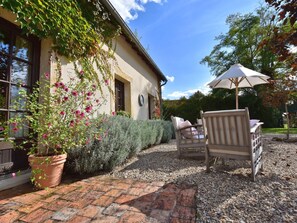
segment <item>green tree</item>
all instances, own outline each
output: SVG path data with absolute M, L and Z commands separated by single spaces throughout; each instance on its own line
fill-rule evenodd
M 209 66 L 213 75 L 218 76 L 227 70 L 233 64 L 239 63 L 246 67 L 260 72 L 269 76 L 274 80 L 274 74 L 285 66 L 284 63 L 278 61 L 277 57 L 269 47 L 264 45 L 259 47 L 263 40 L 270 34 L 272 29 L 275 27 L 275 23 L 272 22 L 273 12 L 267 8 L 259 8 L 254 15 L 251 13 L 243 15 L 237 14 L 228 16 L 226 22 L 229 26 L 229 29 L 227 33 L 219 35 L 216 39 L 219 43 L 215 46 L 210 54 L 202 59 L 201 63 Z M 259 96 L 259 93 L 267 89 L 270 85 L 261 85 L 254 88 L 240 88 L 240 101 L 241 107 L 249 107 L 252 114 L 254 109 L 261 112 L 254 114 L 268 125 L 272 124 L 271 120 L 273 115 L 280 113 L 270 112 L 270 118 L 263 112 L 267 110 L 263 105 L 262 100 Z M 215 105 L 216 109 L 229 108 L 230 99 L 233 98 L 234 102 L 234 91 L 223 89 L 214 89 L 209 97 L 208 95 L 208 100 L 214 101 L 210 104 Z M 233 104 L 231 108 L 235 108 Z M 250 97 L 254 100 L 249 100 Z M 278 119 L 275 116 L 273 119 Z

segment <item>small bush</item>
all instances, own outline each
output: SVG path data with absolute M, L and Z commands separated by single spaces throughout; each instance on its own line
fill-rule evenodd
M 102 132 L 102 136 L 100 140 L 95 140 L 89 145 L 71 150 L 68 155 L 66 166 L 73 172 L 81 174 L 88 173 L 93 173 L 100 170 L 112 170 L 118 165 L 122 164 L 126 159 L 135 155 L 140 151 L 152 145 L 163 143 L 167 143 L 171 139 L 172 133 L 172 125 L 170 121 L 153 120 L 143 121 L 139 120 L 135 121 L 130 118 L 122 116 L 112 116 L 110 117 L 106 117 L 105 121 L 98 127 L 98 131 Z

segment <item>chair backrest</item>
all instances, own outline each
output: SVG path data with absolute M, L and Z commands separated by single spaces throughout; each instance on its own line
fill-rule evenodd
M 179 124 L 184 121 L 184 119 L 179 117 L 173 116 L 171 116 L 171 119 L 174 127 L 176 139 L 179 140 L 181 137 L 180 133 L 178 130 L 177 132 Z
M 222 153 L 227 155 L 242 156 L 248 157 L 251 153 L 251 138 L 250 133 L 249 112 L 247 108 L 246 109 L 230 110 L 216 111 L 204 112 L 206 113 L 201 112 L 201 116 L 203 120 L 204 129 L 206 129 L 207 145 L 210 153 L 214 154 L 217 153 Z

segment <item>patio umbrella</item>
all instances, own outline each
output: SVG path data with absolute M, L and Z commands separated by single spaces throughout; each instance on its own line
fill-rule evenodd
M 269 83 L 268 82 L 269 76 L 260 73 L 245 67 L 240 64 L 236 64 L 231 66 L 228 70 L 219 76 L 209 83 L 207 84 L 212 88 L 217 88 L 236 89 L 236 109 L 238 109 L 238 88 L 251 87 L 251 88 L 256 85 Z

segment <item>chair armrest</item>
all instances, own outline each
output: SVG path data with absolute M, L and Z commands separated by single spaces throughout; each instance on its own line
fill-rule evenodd
M 199 125 L 197 124 L 195 124 L 193 125 L 181 128 L 177 129 L 179 130 L 182 130 L 194 127 L 195 128 L 199 127 Z
M 257 123 L 250 129 L 250 133 L 252 134 L 256 132 L 259 127 L 263 124 L 265 124 L 263 122 L 259 122 Z

